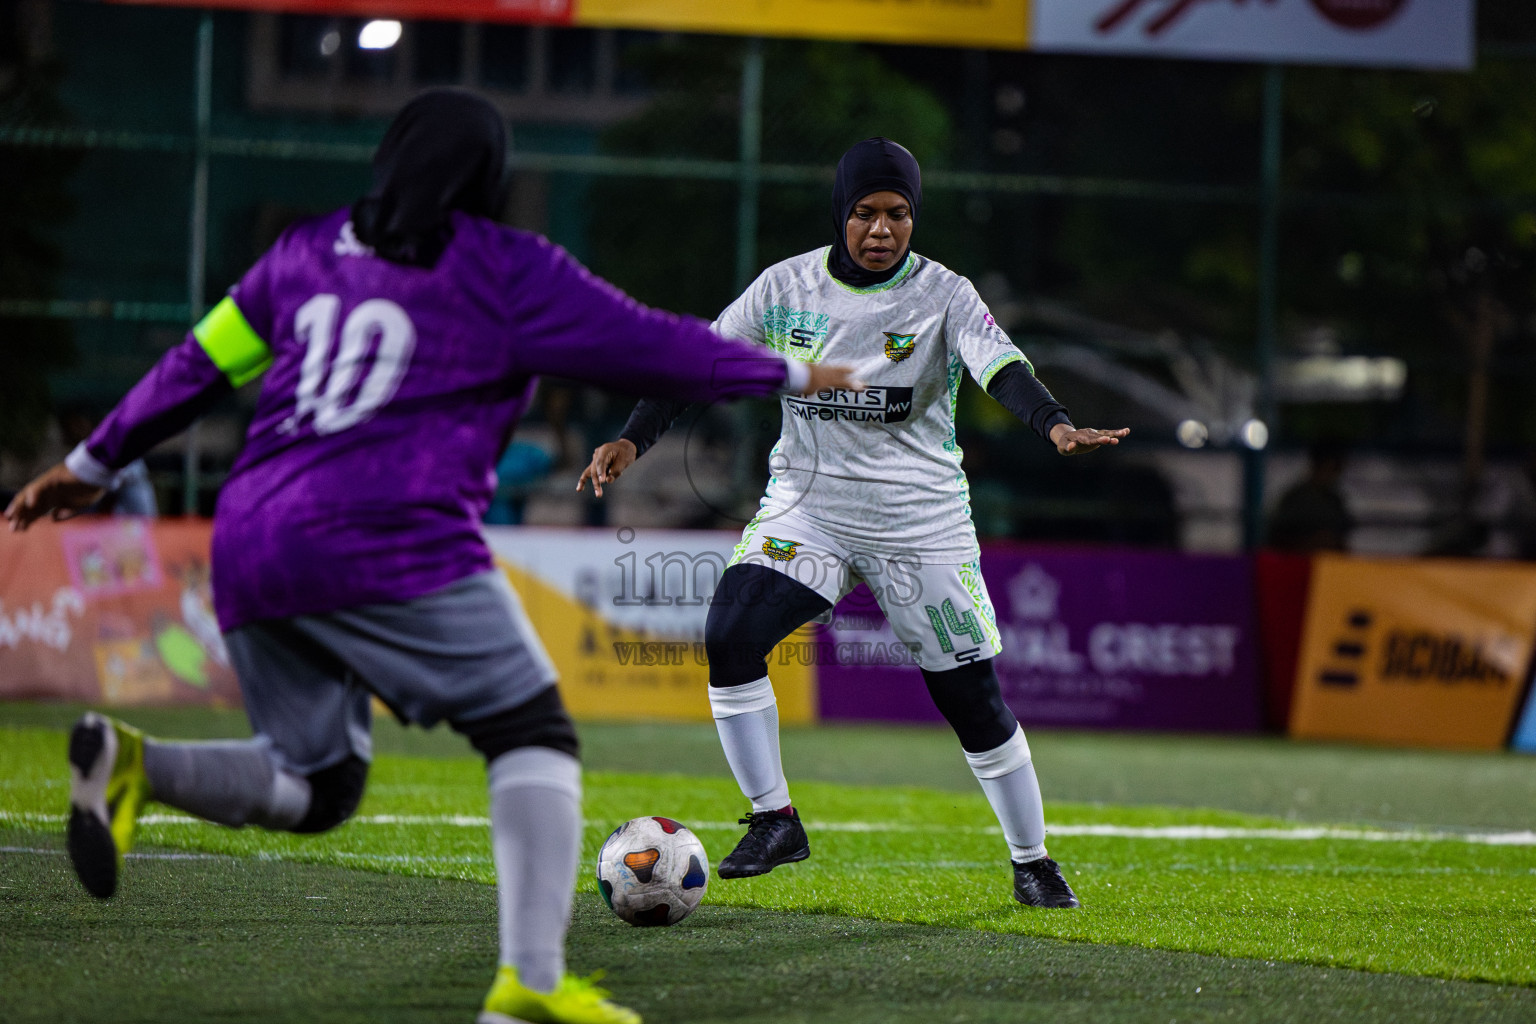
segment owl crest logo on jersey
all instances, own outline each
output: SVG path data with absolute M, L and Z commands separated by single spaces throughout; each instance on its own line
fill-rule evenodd
M 761 550 L 775 561 L 789 561 L 796 557 L 798 546 L 804 542 L 785 540 L 766 536 Z
M 915 344 L 916 334 L 900 334 L 888 332 L 883 332 L 887 340 L 884 351 L 887 358 L 894 362 L 900 362 L 910 357 L 915 350 Z

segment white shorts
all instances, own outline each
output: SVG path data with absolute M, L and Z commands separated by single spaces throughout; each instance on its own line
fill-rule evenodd
M 924 564 L 918 554 L 891 556 L 862 551 L 848 541 L 836 539 L 809 517 L 794 511 L 761 513 L 746 528 L 729 564 L 763 565 L 788 576 L 816 592 L 834 606 L 861 583 L 867 584 L 899 641 L 908 647 L 918 665 L 929 671 L 944 671 L 997 655 L 1002 650 L 995 613 L 977 562 Z

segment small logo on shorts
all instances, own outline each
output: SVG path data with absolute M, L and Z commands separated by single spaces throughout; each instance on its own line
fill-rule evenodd
M 796 557 L 798 546 L 804 542 L 785 540 L 766 536 L 761 550 L 775 561 L 789 561 Z
M 886 356 L 893 362 L 900 362 L 910 357 L 915 350 L 915 342 L 916 334 L 899 334 L 888 332 L 883 332 L 887 340 L 884 351 Z

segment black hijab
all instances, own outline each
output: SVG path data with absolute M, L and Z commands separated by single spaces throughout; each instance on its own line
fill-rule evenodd
M 897 192 L 907 200 L 915 226 L 921 203 L 921 181 L 919 165 L 911 153 L 899 144 L 885 137 L 872 137 L 856 144 L 845 153 L 838 163 L 833 193 L 834 240 L 828 265 L 833 278 L 854 287 L 868 287 L 888 281 L 900 272 L 908 254 L 904 251 L 889 269 L 882 271 L 871 271 L 858 264 L 849 251 L 846 242 L 846 224 L 858 202 L 873 193 L 883 191 Z
M 352 222 L 357 238 L 381 256 L 395 262 L 433 267 L 451 237 L 450 216 L 454 210 L 490 218 L 497 213 L 506 160 L 506 130 L 500 115 L 488 101 L 468 91 L 444 88 L 425 91 L 405 105 L 390 125 L 373 158 L 373 184 L 370 193 L 352 206 Z

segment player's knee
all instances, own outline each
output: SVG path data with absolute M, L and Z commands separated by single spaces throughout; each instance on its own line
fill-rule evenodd
M 508 752 L 523 747 L 544 746 L 579 757 L 579 746 L 574 725 L 555 686 L 551 685 L 520 705 L 485 717 L 451 722 L 452 727 L 466 737 L 475 749 L 491 762 Z
M 357 810 L 364 792 L 368 771 L 368 763 L 355 755 L 349 755 L 344 761 L 306 776 L 311 792 L 309 807 L 304 816 L 291 830 L 298 833 L 315 833 L 330 830 L 346 820 Z
M 711 685 L 719 687 L 737 686 L 764 677 L 767 673 L 766 656 L 771 647 L 751 639 L 751 621 L 741 602 L 717 602 L 710 605 L 705 628 L 705 647 Z
M 706 617 L 705 644 L 711 687 L 732 687 L 762 679 L 767 673 L 767 657 L 774 647 L 794 630 L 830 606 L 816 591 L 783 574 L 760 565 L 736 564 L 723 573 Z
M 923 676 L 934 703 L 954 730 L 964 750 L 974 754 L 994 749 L 1008 741 L 1018 728 L 1018 721 L 1002 699 L 1000 687 L 991 658 L 951 670 L 940 672 L 923 670 Z

